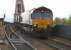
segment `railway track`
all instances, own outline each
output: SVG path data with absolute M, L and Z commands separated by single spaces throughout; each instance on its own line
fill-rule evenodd
M 59 50 L 59 49 L 53 46 L 46 44 L 45 44 L 41 41 L 35 38 L 29 36 L 25 34 L 21 34 L 21 32 L 19 30 L 16 32 L 28 41 L 36 48 L 39 50 Z M 13 28 L 13 27 L 12 26 L 12 28 Z
M 71 50 L 71 44 L 70 46 L 71 43 L 66 42 L 65 44 L 65 41 L 61 40 L 61 41 L 58 39 L 49 38 L 48 40 L 43 40 L 37 39 L 39 42 L 47 46 L 51 46 L 49 47 L 54 48 L 57 50 Z M 21 36 L 25 37 L 22 35 L 21 35 Z M 34 39 L 36 38 L 31 38 Z
M 23 35 L 24 41 L 25 39 L 27 43 L 27 41 L 35 48 L 37 49 L 35 50 L 59 50 L 56 48 L 52 47 L 48 45 L 46 45 L 36 39 L 33 38 L 29 36 Z M 12 26 L 11 25 L 9 31 L 11 29 L 12 32 L 18 36 L 18 35 L 22 36 L 20 32 L 18 32 L 14 31 Z M 9 27 L 9 26 L 8 25 L 8 27 Z M 20 34 L 19 35 L 19 33 L 20 33 Z M 20 37 L 20 39 L 21 39 L 21 38 Z M 14 40 L 13 39 L 13 41 L 14 41 Z M 21 47 L 22 47 L 22 46 L 21 45 Z
M 64 45 L 68 45 L 66 46 L 71 47 L 71 40 L 65 39 L 61 37 L 50 37 L 52 38 L 48 38 L 51 39 L 53 41 L 59 42 L 60 43 Z
M 49 38 L 48 40 L 44 40 L 33 38 L 25 34 L 21 34 L 21 32 L 19 30 L 17 31 L 12 30 L 15 29 L 11 26 L 10 25 L 11 29 L 10 27 L 11 31 L 15 34 L 19 34 L 17 36 L 19 35 L 23 37 L 19 39 L 23 39 L 24 37 L 24 40 L 28 41 L 32 46 L 38 50 L 71 50 L 71 47 L 68 47 L 68 45 L 64 45 L 64 44 L 58 41 L 58 42 L 54 40 Z M 16 40 L 12 40 L 11 44 L 12 43 L 15 45 L 14 46 L 18 45 L 22 45 L 17 48 L 21 47 L 19 48 L 21 48 L 23 43 L 21 40 L 21 43 L 18 39 L 18 41 Z M 10 41 L 11 41 L 11 40 L 10 39 Z M 16 43 L 17 43 L 18 44 L 16 44 Z M 25 44 L 24 43 L 24 45 L 25 45 Z M 15 48 L 16 48 L 16 47 L 15 46 Z M 25 46 L 25 48 L 26 48 L 26 47 Z M 24 48 L 23 47 L 23 49 L 24 49 Z M 14 43 L 15 43 L 15 44 L 14 44 Z
M 10 26 L 6 26 L 5 29 L 5 36 L 10 45 L 12 46 L 13 50 L 38 50 L 32 46 L 29 42 L 25 40 L 20 36 L 14 33 L 9 27 Z
M 49 40 L 39 40 L 45 44 L 52 46 L 53 46 L 59 50 L 71 50 L 71 46 L 70 48 L 69 46 L 59 42 L 55 41 L 51 39 L 47 39 Z

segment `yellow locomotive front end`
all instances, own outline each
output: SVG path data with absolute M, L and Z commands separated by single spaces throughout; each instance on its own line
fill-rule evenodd
M 47 29 L 49 25 L 50 26 L 51 26 L 53 22 L 53 20 L 51 19 L 41 19 L 37 18 L 39 19 L 32 19 L 32 22 L 33 26 L 37 26 L 39 28 Z
M 45 7 L 40 7 L 36 9 L 32 12 L 32 14 L 31 15 L 33 28 L 32 32 L 32 36 L 42 38 L 48 38 L 49 35 L 50 37 L 52 30 L 53 18 L 53 14 L 51 10 Z
M 45 7 L 39 7 L 41 8 L 37 8 L 37 9 L 33 11 L 32 16 L 32 22 L 33 26 L 37 26 L 39 28 L 47 29 L 49 25 L 50 27 L 53 23 L 53 15 L 51 10 Z

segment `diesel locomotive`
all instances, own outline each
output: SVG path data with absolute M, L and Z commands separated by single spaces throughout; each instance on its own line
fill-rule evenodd
M 53 20 L 53 15 L 52 10 L 49 9 L 45 7 L 40 7 L 36 9 L 32 12 L 31 16 L 32 20 L 32 25 L 35 26 L 36 30 L 35 28 L 33 32 L 35 32 L 31 34 L 36 37 L 46 38 L 52 34 L 52 30 Z

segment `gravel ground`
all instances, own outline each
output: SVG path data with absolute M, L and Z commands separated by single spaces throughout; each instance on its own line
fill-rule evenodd
M 5 36 L 4 29 L 3 28 L 0 28 L 0 39 L 4 39 L 4 34 Z
M 11 46 L 8 45 L 4 43 L 0 43 L 0 50 L 12 50 Z M 3 27 L 0 27 L 0 40 L 4 40 L 4 36 L 5 36 Z
M 5 44 L 0 44 L 0 50 L 12 50 L 11 47 Z

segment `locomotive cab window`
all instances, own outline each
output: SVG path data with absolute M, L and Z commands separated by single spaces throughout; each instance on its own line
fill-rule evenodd
M 31 14 L 31 16 L 34 20 L 35 17 L 35 19 L 40 17 L 41 18 L 43 19 L 50 18 L 53 16 L 49 13 L 44 12 L 42 13 L 35 13 Z

